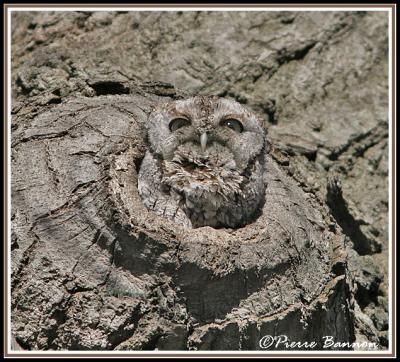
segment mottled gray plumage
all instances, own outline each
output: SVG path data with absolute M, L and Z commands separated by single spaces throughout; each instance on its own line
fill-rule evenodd
M 147 126 L 148 130 L 149 148 L 141 165 L 138 178 L 138 189 L 146 208 L 188 227 L 196 227 L 205 226 L 233 228 L 242 226 L 254 219 L 261 207 L 264 199 L 264 165 L 263 158 L 265 143 L 265 135 L 261 119 L 237 102 L 213 96 L 205 97 L 199 96 L 193 98 L 165 103 L 161 105 L 150 114 Z

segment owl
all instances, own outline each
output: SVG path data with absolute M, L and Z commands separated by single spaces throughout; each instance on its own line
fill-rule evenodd
M 138 174 L 138 191 L 145 206 L 157 214 L 190 228 L 206 226 L 217 228 L 239 228 L 254 220 L 260 212 L 263 205 L 265 185 L 264 155 L 266 146 L 266 137 L 262 119 L 257 116 L 238 102 L 215 96 L 197 96 L 192 98 L 167 102 L 156 107 L 150 115 L 146 125 L 149 145 Z

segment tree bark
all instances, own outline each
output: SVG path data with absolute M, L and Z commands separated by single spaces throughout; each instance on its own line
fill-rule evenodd
M 385 274 L 387 190 L 383 180 L 387 180 L 386 18 L 378 13 L 304 13 L 300 12 L 230 13 L 185 12 L 181 13 L 100 12 L 13 14 L 12 224 L 12 333 L 23 349 L 114 350 L 259 350 L 262 336 L 287 335 L 290 341 L 317 342 L 315 349 L 322 349 L 324 336 L 331 336 L 336 342 L 373 341 L 385 346 Z M 137 191 L 137 172 L 147 147 L 144 125 L 154 104 L 199 93 L 231 97 L 246 104 L 267 119 L 270 147 L 266 159 L 268 173 L 265 205 L 257 221 L 237 230 L 204 228 L 186 229 L 151 213 L 143 206 Z M 369 187 L 376 191 L 366 199 Z

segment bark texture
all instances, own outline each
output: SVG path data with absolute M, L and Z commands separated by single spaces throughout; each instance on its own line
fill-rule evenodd
M 388 140 L 387 109 L 387 19 L 384 13 L 342 12 L 41 12 L 37 13 L 21 12 L 12 16 L 12 92 L 12 327 L 16 345 L 25 349 L 116 350 L 258 350 L 261 336 L 286 334 L 293 341 L 317 341 L 320 349 L 323 335 L 333 336 L 336 341 L 372 341 L 387 346 L 387 214 Z M 266 120 L 271 148 L 267 156 L 268 178 L 265 205 L 260 217 L 253 223 L 234 231 L 207 227 L 187 230 L 146 210 L 137 193 L 137 171 L 146 149 L 145 121 L 154 104 L 195 94 L 213 94 L 233 98 L 259 112 Z

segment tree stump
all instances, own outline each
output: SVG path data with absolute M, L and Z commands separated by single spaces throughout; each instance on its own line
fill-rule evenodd
M 321 349 L 323 336 L 332 336 L 335 341 L 350 342 L 354 340 L 349 288 L 346 273 L 344 238 L 323 203 L 314 194 L 305 192 L 287 169 L 288 160 L 274 150 L 266 156 L 267 182 L 265 201 L 261 216 L 254 222 L 236 230 L 216 229 L 209 227 L 186 229 L 145 209 L 137 191 L 137 171 L 146 149 L 144 124 L 153 104 L 171 99 L 147 92 L 136 85 L 128 95 L 116 95 L 69 99 L 58 105 L 47 107 L 31 120 L 19 119 L 13 138 L 13 248 L 16 252 L 13 261 L 13 330 L 19 343 L 32 349 L 111 350 L 183 349 L 232 350 L 260 350 L 259 340 L 265 335 L 287 335 L 291 341 L 316 341 Z

